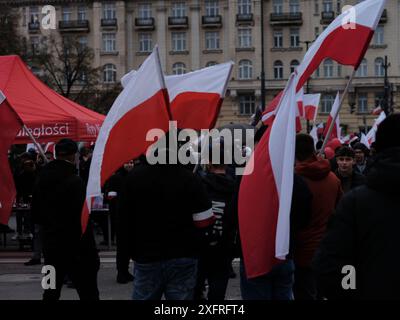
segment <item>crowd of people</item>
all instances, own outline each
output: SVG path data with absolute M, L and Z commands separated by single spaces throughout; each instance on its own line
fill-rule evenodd
M 116 238 L 117 254 L 117 283 L 133 282 L 133 300 L 158 300 L 162 298 L 174 300 L 224 300 L 230 278 L 235 276 L 232 270 L 232 259 L 240 258 L 240 286 L 242 298 L 246 300 L 292 300 L 400 298 L 398 288 L 400 277 L 396 275 L 400 262 L 396 257 L 400 204 L 400 114 L 393 114 L 380 124 L 374 143 L 370 150 L 359 141 L 346 146 L 337 141 L 329 142 L 335 153 L 329 160 L 316 148 L 313 138 L 307 134 L 298 134 L 296 138 L 295 172 L 290 220 L 290 249 L 286 260 L 276 266 L 267 274 L 254 278 L 247 278 L 242 257 L 238 216 L 238 195 L 241 177 L 234 174 L 231 166 L 223 163 L 211 163 L 193 173 L 193 166 L 177 164 L 148 164 L 145 156 L 127 162 L 104 184 L 104 198 L 108 205 L 112 219 L 112 239 Z M 56 289 L 45 289 L 43 299 L 58 299 L 66 276 L 72 281 L 81 299 L 99 299 L 97 280 L 99 258 L 91 221 L 82 237 L 81 216 L 91 159 L 91 149 L 84 148 L 78 152 L 78 145 L 73 141 L 64 138 L 55 145 L 55 158 L 47 153 L 48 163 L 28 152 L 21 155 L 14 173 L 18 194 L 17 201 L 30 204 L 32 221 L 18 223 L 20 233 L 33 233 L 34 253 L 27 265 L 40 264 L 42 252 L 45 264 L 53 265 L 57 270 Z M 356 288 L 347 289 L 343 286 L 344 266 L 354 266 Z M 255 134 L 255 148 L 267 129 L 262 126 Z M 135 263 L 131 274 L 129 269 L 130 259 Z

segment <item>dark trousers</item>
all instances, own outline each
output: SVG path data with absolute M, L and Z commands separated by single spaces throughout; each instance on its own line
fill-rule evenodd
M 97 285 L 97 275 L 99 268 L 99 259 L 97 254 L 88 254 L 86 257 L 82 258 L 75 256 L 61 256 L 53 254 L 48 254 L 44 253 L 45 257 L 45 265 L 50 265 L 54 266 L 56 273 L 56 289 L 45 289 L 43 295 L 43 300 L 59 300 L 65 276 L 68 276 L 72 282 L 78 293 L 80 300 L 99 300 L 99 293 Z
M 230 270 L 231 262 L 231 258 L 222 254 L 219 255 L 215 254 L 203 254 L 199 260 L 198 276 L 195 294 L 195 299 L 197 300 L 201 298 L 205 285 L 205 281 L 207 280 L 208 285 L 208 289 L 207 300 L 224 300 L 229 279 Z
M 317 300 L 317 290 L 315 277 L 313 271 L 310 267 L 302 267 L 296 266 L 295 272 L 294 295 L 295 300 Z

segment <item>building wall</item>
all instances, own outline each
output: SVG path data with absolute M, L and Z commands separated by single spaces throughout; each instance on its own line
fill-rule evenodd
M 206 66 L 211 61 L 220 63 L 231 60 L 235 63 L 224 103 L 222 107 L 218 125 L 234 122 L 249 122 L 249 115 L 240 115 L 240 97 L 244 94 L 254 95 L 254 105 L 258 106 L 260 98 L 261 46 L 261 1 L 250 0 L 252 20 L 240 23 L 237 18 L 239 0 L 219 0 L 219 13 L 222 17 L 222 26 L 207 28 L 202 25 L 202 18 L 205 14 L 205 0 L 186 0 L 186 14 L 188 18 L 188 25 L 181 29 L 173 29 L 168 24 L 168 18 L 171 17 L 173 0 L 113 1 L 12 1 L 13 5 L 18 6 L 20 13 L 20 32 L 27 38 L 34 36 L 60 36 L 60 30 L 51 31 L 42 30 L 37 33 L 29 32 L 28 27 L 30 7 L 46 4 L 55 4 L 57 11 L 57 24 L 62 18 L 62 5 L 69 5 L 73 13 L 72 19 L 77 19 L 77 7 L 83 4 L 87 6 L 87 17 L 90 27 L 88 32 L 77 33 L 76 36 L 87 36 L 88 45 L 95 49 L 94 67 L 112 63 L 117 67 L 117 81 L 129 70 L 138 68 L 149 53 L 139 51 L 139 34 L 146 33 L 151 34 L 153 45 L 157 43 L 160 50 L 162 66 L 166 74 L 172 74 L 174 64 L 179 62 L 185 64 L 187 72 Z M 327 24 L 321 24 L 321 14 L 324 0 L 299 0 L 301 20 L 273 21 L 271 15 L 274 11 L 274 0 L 264 0 L 264 44 L 267 103 L 283 88 L 290 73 L 290 63 L 294 60 L 301 61 L 306 51 L 306 41 L 315 40 L 316 28 L 319 34 Z M 350 99 L 356 102 L 356 111 L 351 115 L 348 97 L 346 98 L 340 115 L 342 123 L 346 126 L 348 132 L 356 131 L 366 123 L 370 127 L 375 117 L 369 114 L 375 106 L 375 94 L 383 91 L 383 77 L 375 75 L 375 58 L 387 56 L 391 65 L 388 71 L 390 82 L 394 84 L 394 105 L 399 98 L 400 74 L 399 8 L 400 2 L 396 0 L 387 0 L 387 21 L 382 23 L 384 38 L 382 44 L 376 45 L 373 39 L 365 57 L 367 61 L 368 72 L 365 77 L 355 77 L 350 88 Z M 351 67 L 341 66 L 338 75 L 338 66 L 335 62 L 333 77 L 325 78 L 323 64 L 319 69 L 319 76 L 315 73 L 309 83 L 309 92 L 335 95 L 337 90 L 343 91 L 347 81 L 352 72 Z M 115 3 L 117 22 L 117 28 L 110 31 L 116 33 L 117 53 L 105 54 L 102 49 L 102 34 L 109 31 L 101 26 L 103 4 L 107 2 Z M 151 15 L 154 19 L 154 29 L 147 30 L 141 29 L 136 25 L 136 18 L 139 18 L 139 6 L 147 3 L 151 3 Z M 172 46 L 172 32 L 186 32 L 186 50 L 182 52 L 174 52 Z M 253 69 L 252 78 L 247 80 L 238 79 L 240 60 L 251 60 Z M 205 34 L 210 31 L 219 32 L 219 49 L 207 51 Z M 252 43 L 249 48 L 239 48 L 238 32 L 244 28 L 250 28 Z M 367 94 L 368 102 L 368 113 L 357 113 L 358 97 L 363 94 Z M 290 33 L 292 28 L 298 28 L 300 37 L 299 47 L 290 47 Z M 283 79 L 274 79 L 274 62 L 279 60 L 283 63 Z M 273 35 L 279 29 L 283 35 L 283 48 L 275 48 Z M 289 13 L 291 0 L 282 0 L 284 14 Z M 336 17 L 338 1 L 332 0 L 332 6 Z M 326 120 L 327 115 L 320 113 L 317 122 Z M 356 0 L 350 0 L 345 4 L 355 4 Z M 344 6 L 344 1 L 340 1 L 338 7 Z

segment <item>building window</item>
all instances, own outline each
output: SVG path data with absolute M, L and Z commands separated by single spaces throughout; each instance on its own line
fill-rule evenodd
M 38 36 L 34 36 L 30 37 L 30 42 L 32 53 L 35 54 L 39 53 L 40 40 Z
M 326 12 L 332 12 L 333 10 L 333 4 L 332 0 L 323 0 L 323 11 Z
M 319 0 L 315 0 L 314 3 L 314 14 L 319 14 Z
M 322 96 L 321 101 L 321 113 L 330 113 L 335 98 L 334 95 L 330 94 L 326 94 Z
M 35 23 L 35 22 L 39 21 L 39 11 L 38 7 L 30 7 L 30 21 L 31 23 Z
M 184 32 L 173 32 L 172 35 L 172 45 L 173 51 L 177 51 L 177 52 L 186 50 L 186 33 Z
M 252 35 L 250 27 L 245 29 L 239 29 L 238 32 L 239 48 L 250 48 L 252 45 Z
M 382 93 L 375 93 L 375 107 L 380 107 L 378 106 L 382 107 L 383 103 L 382 103 L 384 98 L 384 94 Z
M 274 79 L 283 79 L 283 65 L 282 61 L 279 60 L 274 62 Z
M 314 32 L 315 36 L 315 40 L 319 35 L 319 27 L 315 27 Z
M 172 17 L 178 18 L 179 17 L 185 17 L 186 15 L 186 6 L 185 2 L 174 2 L 172 5 Z
M 324 77 L 328 78 L 333 77 L 333 61 L 330 59 L 326 59 L 323 64 L 324 73 Z
M 282 48 L 283 46 L 283 35 L 282 31 L 279 31 L 275 30 L 273 34 L 274 38 L 274 47 L 277 48 Z
M 115 19 L 116 17 L 116 10 L 115 3 L 103 3 L 103 19 Z
M 341 77 L 341 73 L 342 67 L 339 63 L 337 66 L 337 77 Z
M 255 113 L 255 98 L 254 94 L 249 94 L 240 94 L 239 97 L 239 111 L 240 115 L 251 115 Z
M 239 63 L 239 79 L 241 80 L 252 79 L 252 62 L 249 60 L 241 60 Z
M 63 7 L 62 8 L 62 20 L 65 21 L 70 21 L 72 16 L 72 11 L 70 7 L 69 6 L 65 6 Z
M 290 0 L 289 5 L 290 13 L 296 13 L 300 12 L 300 7 L 299 0 Z
M 81 50 L 87 48 L 88 44 L 88 38 L 86 36 L 82 36 L 78 38 L 78 42 Z
M 106 64 L 103 69 L 103 82 L 106 83 L 115 83 L 116 81 L 116 66 L 113 64 Z
M 218 0 L 206 0 L 205 3 L 205 8 L 206 16 L 218 16 L 219 14 L 219 5 Z
M 300 42 L 299 33 L 299 29 L 297 28 L 293 28 L 291 29 L 290 30 L 290 46 L 293 47 L 299 47 Z
M 251 14 L 252 12 L 252 7 L 251 0 L 238 0 L 238 14 Z
M 211 61 L 207 63 L 206 66 L 206 67 L 210 67 L 218 64 L 219 63 L 215 61 Z
M 282 14 L 283 12 L 283 0 L 273 0 L 273 13 L 278 14 Z
M 341 1 L 339 0 L 337 2 L 337 13 L 340 14 L 341 14 L 342 9 L 341 6 Z
M 366 77 L 367 75 L 367 60 L 364 58 L 361 62 L 357 70 L 356 76 L 359 77 Z
M 186 67 L 184 63 L 178 62 L 174 64 L 173 65 L 173 66 L 172 70 L 174 75 L 178 75 L 186 73 Z
M 299 64 L 299 61 L 297 60 L 292 60 L 290 64 L 290 73 L 293 73 L 296 69 Z
M 139 51 L 142 52 L 151 52 L 152 48 L 152 35 L 149 33 L 141 33 L 143 34 L 139 34 Z
M 116 50 L 116 40 L 115 33 L 103 33 L 102 37 L 103 41 L 103 51 L 106 52 L 115 52 Z
M 358 96 L 358 113 L 367 113 L 368 111 L 368 100 L 367 93 L 359 93 Z
M 373 43 L 376 45 L 383 45 L 384 43 L 384 27 L 382 26 L 377 26 L 376 30 L 375 30 Z
M 319 67 L 317 67 L 314 73 L 315 77 L 318 78 L 320 77 L 320 71 Z
M 379 58 L 381 57 L 375 59 L 375 76 L 384 76 L 385 71 L 384 70 L 384 62 L 383 58 Z
M 85 6 L 79 6 L 78 9 L 78 20 L 80 21 L 87 20 L 87 7 Z
M 219 49 L 219 33 L 217 32 L 206 32 L 205 35 L 206 45 L 206 49 L 209 50 L 214 50 Z
M 145 4 L 140 4 L 139 7 L 139 18 L 146 19 L 151 18 L 152 16 L 152 11 L 150 2 Z

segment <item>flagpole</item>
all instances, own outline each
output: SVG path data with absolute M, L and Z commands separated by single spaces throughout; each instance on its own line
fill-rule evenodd
M 30 131 L 26 126 L 27 125 L 23 124 L 23 128 L 27 133 L 30 138 L 33 142 L 36 147 L 43 158 L 45 163 L 48 163 L 48 161 L 45 155 L 44 151 L 41 146 L 34 137 Z
M 343 93 L 339 101 L 339 106 L 337 111 L 331 123 L 326 136 L 324 140 L 323 144 L 320 150 L 320 154 L 324 153 L 324 150 L 330 137 L 333 130 L 334 125 L 336 125 L 336 120 L 338 116 L 342 105 L 344 100 L 345 95 L 347 94 L 348 90 L 356 71 L 355 67 L 347 83 Z

